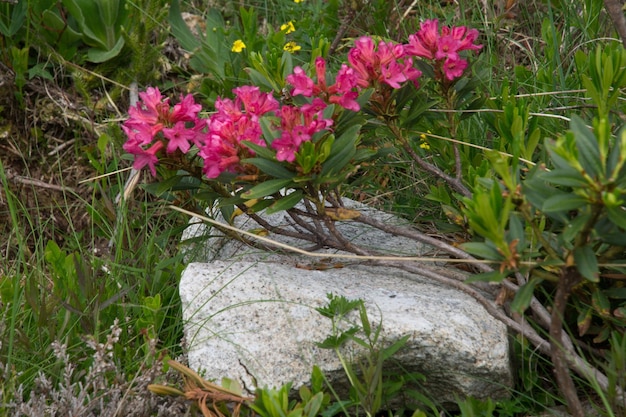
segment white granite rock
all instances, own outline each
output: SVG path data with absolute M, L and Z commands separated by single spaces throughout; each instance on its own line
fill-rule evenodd
M 361 265 L 348 261 L 324 260 L 327 270 L 315 270 L 319 260 L 298 256 L 271 254 L 216 236 L 206 242 L 206 252 L 195 250 L 195 259 L 202 258 L 209 263 L 190 263 L 182 275 L 180 287 L 190 368 L 204 371 L 207 378 L 218 380 L 225 376 L 239 380 L 250 391 L 256 386 L 278 386 L 293 381 L 295 389 L 308 382 L 312 366 L 317 363 L 332 381 L 342 379 L 341 365 L 334 352 L 318 348 L 314 343 L 323 341 L 330 333 L 330 321 L 314 310 L 325 304 L 327 293 L 364 300 L 373 323 L 382 316 L 384 342 L 389 345 L 409 334 L 408 344 L 394 356 L 395 364 L 408 372 L 419 372 L 427 378 L 422 388 L 439 402 L 455 402 L 455 397 L 502 398 L 513 382 L 506 326 L 492 317 L 472 298 L 458 291 L 432 283 L 426 279 L 399 270 Z M 352 222 L 337 222 L 338 227 L 352 242 L 386 252 L 407 255 L 421 255 L 428 249 L 408 239 L 390 236 L 375 229 Z M 368 208 L 368 214 L 399 225 L 403 220 Z M 263 217 L 274 224 L 290 225 L 283 212 Z M 271 234 L 272 239 L 306 248 L 310 243 Z M 241 215 L 236 225 L 244 230 L 259 227 Z M 200 227 L 187 234 L 188 238 L 212 230 Z M 354 350 L 346 353 L 357 359 L 362 351 Z

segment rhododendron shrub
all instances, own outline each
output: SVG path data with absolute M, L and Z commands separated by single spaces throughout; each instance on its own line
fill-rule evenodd
M 396 107 L 395 92 L 409 86 L 417 91 L 422 73 L 417 66 L 417 61 L 424 60 L 435 68 L 435 82 L 444 83 L 445 90 L 466 71 L 468 63 L 460 54 L 464 51 L 478 51 L 482 47 L 476 43 L 478 32 L 464 27 L 440 27 L 435 19 L 424 22 L 418 32 L 410 36 L 407 44 L 381 40 L 377 42 L 368 35 L 358 38 L 337 71 L 328 71 L 326 58 L 317 57 L 309 71 L 297 65 L 283 80 L 288 96 L 279 99 L 271 92 L 263 92 L 258 86 L 241 86 L 233 90 L 234 98 L 221 97 L 216 100 L 214 111 L 208 111 L 208 117 L 200 117 L 201 106 L 189 95 L 182 97 L 179 103 L 172 106 L 156 87 L 140 94 L 141 101 L 129 111 L 129 119 L 121 126 L 128 137 L 123 149 L 134 156 L 134 169 L 147 168 L 156 177 L 156 165 L 164 158 L 184 164 L 181 155 L 187 156 L 186 163 L 200 165 L 205 179 L 219 180 L 222 174 L 254 180 L 251 185 L 274 179 L 285 180 L 308 174 L 318 187 L 325 182 L 339 184 L 342 178 L 339 171 L 352 171 L 350 163 L 371 153 L 357 151 L 362 126 L 370 117 L 387 116 L 403 109 Z M 297 182 L 281 181 L 281 185 L 298 188 Z M 359 115 L 350 119 L 349 114 Z
M 372 264 L 399 268 L 461 290 L 478 300 L 490 313 L 533 344 L 542 354 L 551 355 L 560 391 L 566 393 L 570 411 L 581 409 L 570 373 L 572 369 L 606 392 L 614 389 L 600 368 L 592 368 L 581 346 L 606 342 L 614 330 L 622 333 L 626 322 L 626 303 L 615 295 L 614 277 L 623 274 L 626 186 L 626 128 L 616 129 L 620 112 L 612 107 L 626 83 L 626 50 L 615 45 L 597 49 L 592 60 L 581 50 L 575 56 L 581 79 L 596 116 L 591 123 L 572 115 L 568 131 L 554 140 L 546 140 L 539 153 L 540 129 L 530 119 L 529 107 L 503 87 L 498 112 L 485 117 L 500 135 L 500 150 L 474 150 L 479 146 L 463 146 L 467 134 L 459 123 L 482 105 L 478 76 L 469 77 L 469 58 L 483 47 L 477 43 L 478 31 L 462 26 L 447 26 L 427 19 L 405 44 L 365 36 L 356 39 L 344 62 L 334 66 L 321 56 L 293 69 L 288 55 L 278 68 L 260 67 L 262 60 L 254 61 L 254 83 L 276 89 L 268 93 L 253 85 L 233 89 L 233 98 L 219 97 L 214 108 L 200 116 L 200 107 L 188 94 L 173 106 L 155 87 L 147 90 L 122 127 L 128 136 L 124 149 L 135 157 L 134 168 L 147 168 L 156 176 L 158 163 L 178 171 L 159 169 L 166 187 L 176 186 L 177 176 L 202 177 L 203 197 L 228 220 L 234 219 L 234 205 L 267 231 L 367 258 Z M 399 226 L 375 220 L 364 210 L 346 208 L 342 201 L 342 186 L 354 175 L 361 184 L 377 175 L 367 159 L 385 156 L 387 152 L 402 152 L 403 168 L 416 168 L 433 178 L 428 199 L 442 203 L 442 214 L 472 232 L 473 241 L 459 244 L 425 234 L 409 224 Z M 335 222 L 347 220 L 429 245 L 445 256 L 436 258 L 439 262 L 466 261 L 474 275 L 462 282 L 454 268 L 432 268 L 426 261 L 415 264 L 391 255 L 381 258 L 379 250 L 358 245 L 339 232 Z M 256 213 L 287 210 L 291 224 L 284 226 Z M 495 283 L 492 295 L 475 291 L 470 281 L 489 281 Z M 253 245 L 259 235 L 229 229 Z M 205 219 L 225 233 L 224 223 Z M 579 317 L 578 323 L 563 320 L 567 317 Z M 577 324 L 579 335 L 567 331 Z M 550 282 L 548 292 L 541 282 Z

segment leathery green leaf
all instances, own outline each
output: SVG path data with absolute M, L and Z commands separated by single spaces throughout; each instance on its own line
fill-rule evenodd
M 599 270 L 597 258 L 595 253 L 591 247 L 587 245 L 575 249 L 573 254 L 577 269 L 584 278 L 592 282 L 599 282 Z
M 264 197 L 272 194 L 286 187 L 293 182 L 291 179 L 275 179 L 266 181 L 255 186 L 249 190 L 241 194 L 242 197 L 246 199 L 252 199 Z

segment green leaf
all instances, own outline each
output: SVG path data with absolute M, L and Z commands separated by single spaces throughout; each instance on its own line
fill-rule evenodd
M 325 378 L 321 370 L 318 365 L 314 365 L 311 374 L 310 382 L 312 392 L 316 393 L 321 392 L 324 386 L 325 382 Z
M 573 242 L 576 238 L 586 226 L 592 213 L 586 213 L 584 214 L 580 214 L 572 219 L 568 220 L 562 232 L 559 240 L 563 243 L 564 242 Z
M 611 306 L 609 300 L 604 293 L 601 288 L 596 287 L 592 295 L 592 306 L 600 316 L 607 317 L 611 316 Z
M 386 360 L 390 358 L 399 350 L 406 345 L 410 337 L 410 335 L 405 335 L 390 346 L 385 348 L 382 352 L 382 360 Z
M 273 177 L 280 179 L 287 179 L 292 178 L 296 175 L 294 172 L 290 171 L 284 166 L 277 162 L 263 158 L 249 158 L 241 161 L 243 163 L 248 164 L 248 163 L 253 165 L 260 169 L 263 172 Z
M 575 248 L 573 255 L 578 270 L 583 277 L 592 282 L 599 282 L 599 270 L 597 258 L 595 253 L 591 247 L 587 245 Z
M 518 248 L 518 252 L 522 252 L 520 248 L 525 248 L 525 235 L 524 226 L 522 221 L 516 213 L 512 213 L 509 219 L 509 230 L 508 232 L 509 242 L 512 242 L 514 240 L 518 240 L 517 246 Z
M 281 90 L 278 84 L 267 76 L 260 72 L 254 69 L 250 68 L 246 68 L 245 70 L 253 84 L 260 86 L 265 87 L 265 89 L 274 90 Z
M 605 295 L 610 298 L 617 299 L 622 299 L 626 300 L 626 287 L 614 287 L 604 290 Z
M 622 229 L 626 230 L 626 210 L 623 205 L 618 207 L 605 207 L 610 221 Z
M 13 37 L 24 24 L 26 15 L 28 2 L 26 1 L 19 1 L 13 6 L 6 5 L 10 11 L 12 7 L 9 26 L 7 27 L 2 19 L 0 19 L 0 33 L 6 37 L 9 38 Z
M 302 200 L 303 196 L 303 191 L 299 189 L 286 196 L 278 200 L 266 209 L 265 213 L 269 215 L 277 212 L 287 210 L 292 208 Z
M 608 157 L 607 164 L 607 176 L 614 180 L 618 177 L 624 165 L 626 158 L 626 125 L 623 125 L 620 129 L 616 136 L 615 141 Z
M 313 396 L 305 405 L 303 411 L 305 417 L 315 417 L 318 415 L 323 403 L 324 397 L 324 393 L 319 392 Z
M 613 315 L 617 318 L 626 319 L 626 306 L 616 308 L 613 312 Z
M 371 323 L 370 323 L 364 303 L 359 304 L 359 312 L 361 323 L 362 328 L 365 335 L 368 339 L 371 334 Z
M 580 172 L 570 166 L 565 168 L 556 168 L 551 171 L 543 173 L 541 176 L 542 179 L 556 185 L 571 187 L 580 187 L 587 186 L 588 182 L 584 179 Z
M 87 58 L 90 62 L 97 63 L 102 63 L 107 61 L 117 56 L 121 51 L 124 45 L 124 38 L 120 37 L 115 45 L 110 49 L 106 50 L 104 49 L 92 48 L 87 51 Z
M 331 150 L 331 155 L 322 166 L 321 176 L 332 175 L 338 172 L 347 165 L 356 153 L 356 146 L 359 139 L 359 133 L 362 125 L 354 125 L 349 128 L 338 138 L 334 140 Z
M 259 184 L 255 186 L 249 190 L 242 193 L 240 197 L 247 199 L 254 199 L 264 197 L 272 194 L 284 188 L 293 183 L 291 179 L 272 179 Z
M 170 5 L 169 16 L 169 21 L 172 33 L 177 40 L 184 49 L 189 52 L 192 52 L 201 46 L 200 42 L 193 34 L 182 18 L 180 9 L 179 0 L 172 0 Z
M 116 49 L 115 57 L 124 43 L 124 39 L 121 33 L 121 29 L 127 17 L 127 10 L 125 6 L 125 0 L 102 0 L 98 1 L 88 0 L 63 0 L 63 4 L 76 20 L 86 43 L 96 49 L 95 58 L 102 58 L 106 55 L 104 52 L 112 53 Z
M 519 288 L 511 304 L 511 310 L 517 313 L 522 314 L 528 307 L 531 301 L 534 294 L 534 291 L 537 285 L 543 281 L 539 279 L 532 278 L 531 280 Z
M 596 178 L 603 177 L 604 172 L 603 171 L 599 148 L 597 139 L 593 133 L 585 124 L 579 116 L 573 115 L 570 122 L 570 128 L 575 135 L 580 161 L 584 168 L 592 177 Z
M 159 196 L 168 191 L 171 191 L 176 189 L 183 190 L 187 188 L 178 188 L 187 176 L 188 175 L 175 175 L 155 184 L 157 186 L 154 188 L 150 188 L 155 195 Z
M 272 149 L 253 143 L 249 141 L 243 141 L 241 142 L 254 151 L 257 157 L 259 157 L 270 160 L 275 160 L 275 153 Z M 261 125 L 264 125 L 263 119 L 261 119 Z
M 583 197 L 579 196 L 575 194 L 564 193 L 560 193 L 550 197 L 543 202 L 542 210 L 547 213 L 560 212 L 566 212 L 572 210 L 576 210 L 581 208 L 587 204 L 587 200 Z
M 577 319 L 577 324 L 579 336 L 584 336 L 588 331 L 591 324 L 592 316 L 592 308 L 586 308 L 580 312 Z
M 492 245 L 488 243 L 484 242 L 467 242 L 460 245 L 462 249 L 471 254 L 488 260 L 502 260 L 503 258 L 499 251 Z

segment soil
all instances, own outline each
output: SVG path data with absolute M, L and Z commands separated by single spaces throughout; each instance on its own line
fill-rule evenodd
M 93 183 L 83 181 L 96 175 L 96 170 L 90 165 L 87 154 L 95 149 L 98 135 L 105 127 L 95 122 L 94 112 L 85 106 L 81 97 L 70 89 L 62 89 L 56 82 L 35 78 L 25 84 L 22 91 L 23 101 L 18 100 L 19 93 L 14 81 L 15 76 L 12 70 L 0 63 L 0 160 L 6 176 L 6 183 L 2 182 L 0 189 L 0 256 L 10 262 L 18 258 L 18 237 L 20 233 L 26 240 L 29 253 L 20 254 L 28 259 L 37 245 L 44 245 L 50 239 L 56 241 L 60 246 L 74 233 L 80 233 L 91 225 L 88 207 L 95 192 Z M 12 219 L 8 196 L 17 205 L 16 209 L 20 230 L 15 230 L 15 223 Z

